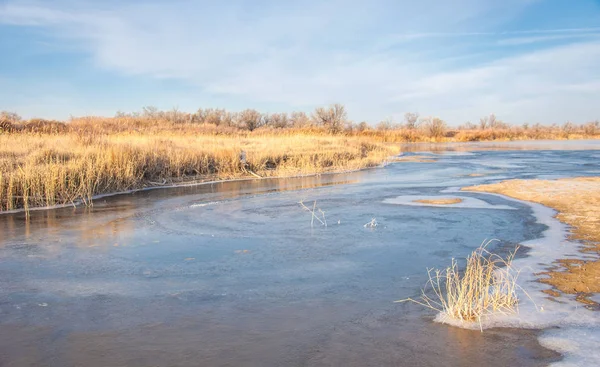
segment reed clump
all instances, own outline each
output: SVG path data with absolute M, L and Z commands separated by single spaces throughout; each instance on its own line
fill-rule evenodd
M 175 126 L 165 122 L 134 123 L 130 125 L 120 119 L 111 120 L 105 127 L 99 120 L 91 119 L 77 121 L 65 128 L 52 124 L 48 128 L 24 129 L 0 134 L 0 211 L 84 202 L 90 203 L 94 195 L 118 192 L 153 186 L 183 182 L 260 176 L 265 177 L 302 175 L 336 171 L 353 170 L 378 165 L 388 157 L 399 152 L 399 146 L 371 141 L 367 138 L 339 135 L 292 132 L 282 133 L 237 131 L 221 128 L 192 125 Z M 246 156 L 243 163 L 240 158 L 241 152 Z
M 410 301 L 434 310 L 449 318 L 466 322 L 477 322 L 481 325 L 482 319 L 487 316 L 500 313 L 507 314 L 517 312 L 519 299 L 517 293 L 518 288 L 517 281 L 519 273 L 511 266 L 515 255 L 516 249 L 505 258 L 487 251 L 486 246 L 491 242 L 485 242 L 467 257 L 464 271 L 460 271 L 457 260 L 453 259 L 450 266 L 443 270 L 435 269 L 428 269 L 429 278 L 420 297 L 416 299 L 410 298 L 395 302 L 403 302 Z

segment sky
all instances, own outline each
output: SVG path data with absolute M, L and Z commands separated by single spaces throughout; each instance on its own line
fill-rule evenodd
M 94 115 L 112 116 L 118 111 L 139 111 L 144 105 L 193 112 L 199 108 L 256 109 L 266 112 L 312 111 L 316 106 L 344 103 L 352 120 L 375 123 L 388 118 L 400 123 L 406 111 L 442 118 L 454 126 L 493 113 L 500 119 L 512 123 L 582 123 L 600 118 L 600 0 L 333 0 L 329 1 L 233 0 L 223 1 L 159 0 L 0 0 L 0 109 L 16 112 L 26 118 L 36 117 L 66 119 L 71 116 Z

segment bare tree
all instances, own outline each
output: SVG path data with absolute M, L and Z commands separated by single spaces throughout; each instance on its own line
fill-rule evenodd
M 589 136 L 593 136 L 600 133 L 600 121 L 596 120 L 596 121 L 586 123 L 583 127 L 584 131 L 585 134 Z
M 480 118 L 480 129 L 484 130 L 487 129 L 504 129 L 509 127 L 509 125 L 500 120 L 499 120 L 493 113 L 488 116 L 487 116 Z
M 408 112 L 404 114 L 405 122 L 405 127 L 408 129 L 413 130 L 417 128 L 418 127 L 419 115 L 418 113 L 412 113 Z
M 290 118 L 289 124 L 292 126 L 296 128 L 300 128 L 308 126 L 310 123 L 310 119 L 305 112 L 292 112 Z
M 160 113 L 160 112 L 157 107 L 153 106 L 146 106 L 142 108 L 142 117 L 149 118 L 158 118 Z
M 393 123 L 391 119 L 386 119 L 380 122 L 376 125 L 376 129 L 380 131 L 385 131 L 392 130 L 393 126 Z
M 289 119 L 287 113 L 274 113 L 270 115 L 269 120 L 269 125 L 275 128 L 285 128 L 289 126 Z
M 159 116 L 163 119 L 173 123 L 181 123 L 190 122 L 191 120 L 191 115 L 187 113 L 181 111 L 176 107 L 173 108 L 173 109 L 169 111 L 159 112 Z
M 333 104 L 327 108 L 319 107 L 314 111 L 312 119 L 319 125 L 326 127 L 330 132 L 335 133 L 342 131 L 347 118 L 347 114 L 344 106 L 340 104 Z
M 489 117 L 487 116 L 480 118 L 479 123 L 479 128 L 482 130 L 484 130 L 488 128 L 489 126 Z
M 224 110 L 220 110 L 222 111 L 221 118 L 221 125 L 228 126 L 234 126 L 237 119 L 237 113 L 233 112 L 229 112 Z
M 429 137 L 435 138 L 439 138 L 444 136 L 446 132 L 447 126 L 445 122 L 439 118 L 435 117 L 427 117 L 421 120 L 421 126 L 425 132 Z
M 567 137 L 575 131 L 575 126 L 572 122 L 568 121 L 566 122 L 565 122 L 561 128 L 562 131 L 565 136 Z
M 9 122 L 13 124 L 18 123 L 22 121 L 22 117 L 16 113 L 14 112 L 5 111 L 1 111 L 0 114 L 0 120 L 8 121 Z
M 369 127 L 367 123 L 368 122 L 362 121 L 357 126 L 357 130 L 362 132 L 363 131 L 367 130 Z
M 193 121 L 196 122 L 217 125 L 217 126 L 223 124 L 226 116 L 229 113 L 222 109 L 216 109 L 211 108 L 207 109 L 200 109 L 194 114 Z
M 469 121 L 468 121 L 462 125 L 457 128 L 460 130 L 473 130 L 477 129 L 477 125 L 474 124 Z
M 264 125 L 264 118 L 262 114 L 256 110 L 252 109 L 247 109 L 239 113 L 237 123 L 239 127 L 244 128 L 250 131 L 252 131 Z

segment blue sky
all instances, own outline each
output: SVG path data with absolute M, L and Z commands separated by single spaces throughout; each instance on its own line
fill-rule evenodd
M 136 111 L 147 105 L 193 111 L 201 107 L 220 107 L 237 110 L 249 107 L 271 112 L 299 110 L 310 112 L 315 106 L 338 102 L 346 105 L 353 120 L 376 122 L 390 117 L 400 122 L 405 111 L 438 116 L 455 125 L 492 113 L 509 123 L 537 122 L 548 123 L 583 122 L 600 118 L 600 0 L 463 0 L 279 1 L 257 0 L 205 1 L 177 0 L 166 1 L 116 0 L 0 0 L 0 110 L 16 111 L 25 117 L 65 118 L 82 115 L 112 115 L 117 111 Z

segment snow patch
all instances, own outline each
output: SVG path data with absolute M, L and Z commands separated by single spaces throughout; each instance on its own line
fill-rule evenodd
M 575 366 L 600 365 L 600 312 L 591 311 L 576 301 L 573 296 L 565 295 L 554 300 L 541 291 L 551 289 L 551 286 L 536 281 L 542 276 L 534 274 L 544 271 L 555 261 L 575 252 L 580 245 L 567 240 L 567 226 L 554 218 L 555 211 L 539 204 L 521 201 L 497 194 L 485 194 L 501 197 L 510 201 L 525 203 L 531 207 L 538 222 L 549 227 L 543 233 L 541 238 L 521 243 L 531 249 L 526 257 L 513 260 L 513 269 L 520 272 L 518 283 L 522 289 L 519 294 L 520 304 L 516 313 L 506 315 L 500 314 L 492 315 L 481 320 L 481 324 L 451 319 L 444 314 L 437 315 L 436 321 L 471 329 L 502 327 L 537 329 L 545 329 L 539 339 L 542 345 L 563 354 L 565 359 L 551 366 Z
M 482 200 L 470 197 L 462 196 L 455 196 L 451 197 L 447 196 L 434 196 L 412 195 L 404 195 L 393 198 L 384 199 L 383 203 L 400 205 L 415 206 L 440 207 L 466 208 L 481 209 L 493 209 L 512 210 L 516 210 L 516 208 L 505 205 L 496 205 L 490 204 Z M 437 204 L 417 202 L 415 200 L 439 200 L 441 199 L 461 199 L 461 202 L 452 204 Z
M 189 208 L 193 208 L 202 207 L 219 204 L 220 202 L 218 201 L 214 201 L 216 202 L 208 202 L 193 204 L 189 206 Z

